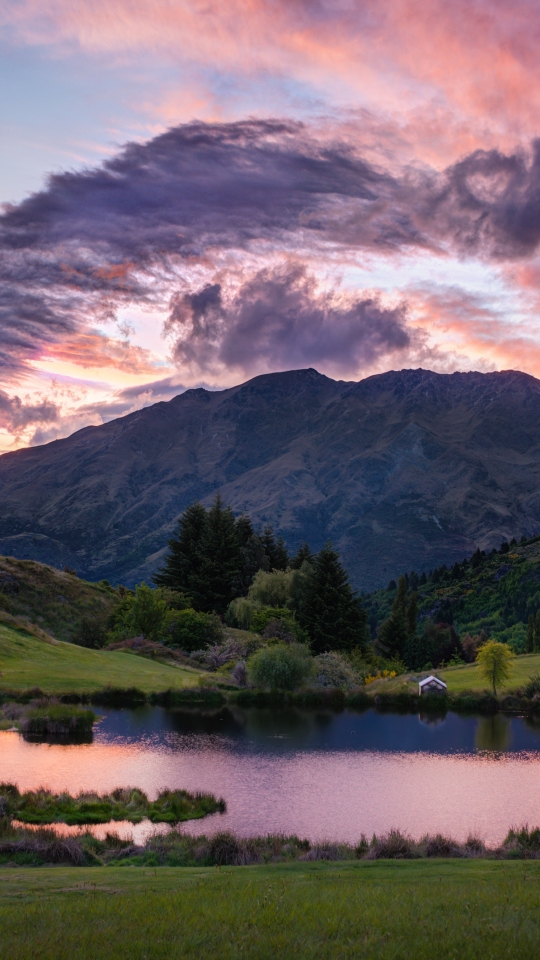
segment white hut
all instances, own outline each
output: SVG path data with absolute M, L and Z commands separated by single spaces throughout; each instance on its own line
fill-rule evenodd
M 444 694 L 447 690 L 447 685 L 440 679 L 431 674 L 430 676 L 424 679 L 419 682 L 419 695 L 431 694 L 435 693 Z

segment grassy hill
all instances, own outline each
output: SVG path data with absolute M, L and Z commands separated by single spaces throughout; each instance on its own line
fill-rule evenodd
M 61 640 L 71 641 L 83 617 L 105 621 L 119 601 L 118 592 L 105 581 L 93 583 L 80 579 L 75 575 L 34 561 L 0 557 L 0 610 L 19 618 L 23 618 L 37 625 Z
M 91 693 L 107 686 L 122 688 L 136 687 L 147 694 L 197 685 L 201 672 L 195 669 L 165 665 L 124 652 L 86 649 L 45 636 L 41 637 L 0 621 L 0 690 L 18 691 L 38 687 L 46 694 Z
M 481 677 L 477 663 L 449 667 L 432 671 L 447 684 L 449 694 L 480 693 L 488 689 L 486 681 Z M 540 672 L 540 653 L 517 656 L 511 663 L 511 674 L 507 683 L 502 685 L 498 691 L 501 696 L 514 693 L 520 688 L 524 686 L 532 675 Z M 418 694 L 418 680 L 420 676 L 426 676 L 427 672 L 419 673 L 410 672 L 393 678 L 380 679 L 369 684 L 366 688 L 366 692 L 371 696 L 381 693 L 394 695 L 402 693 Z
M 540 609 L 540 537 L 535 537 L 518 544 L 512 544 L 507 552 L 495 551 L 484 553 L 477 552 L 473 557 L 448 569 L 441 567 L 431 573 L 424 584 L 414 573 L 408 574 L 410 587 L 414 587 L 418 579 L 419 627 L 426 618 L 439 622 L 452 623 L 459 634 L 477 634 L 484 630 L 493 638 L 509 643 L 517 654 L 525 651 L 527 617 Z M 368 614 L 373 636 L 380 624 L 389 616 L 395 595 L 395 587 L 370 593 L 363 598 Z

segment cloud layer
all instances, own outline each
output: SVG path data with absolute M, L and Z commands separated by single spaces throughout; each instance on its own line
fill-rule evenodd
M 80 364 L 125 365 L 149 372 L 153 364 L 143 349 L 90 333 L 92 325 L 110 322 L 123 304 L 164 304 L 180 279 L 185 288 L 196 283 L 196 268 L 208 274 L 223 268 L 223 256 L 239 253 L 252 259 L 294 253 L 297 258 L 379 256 L 428 251 L 441 255 L 468 256 L 495 262 L 531 257 L 540 242 L 540 142 L 534 141 L 529 151 L 506 155 L 497 150 L 477 151 L 440 173 L 427 169 L 384 170 L 365 160 L 349 143 L 319 138 L 303 124 L 276 121 L 248 121 L 231 124 L 191 124 L 178 127 L 143 144 L 129 144 L 116 156 L 97 168 L 51 176 L 47 189 L 6 210 L 0 220 L 0 359 L 7 373 L 23 369 L 25 363 L 47 352 L 77 354 Z M 271 363 L 317 362 L 317 357 L 369 357 L 391 342 L 398 347 L 393 324 L 404 330 L 403 321 L 368 297 L 346 307 L 317 302 L 306 308 L 313 294 L 305 273 L 255 271 L 237 296 L 237 306 L 223 306 L 220 286 L 219 348 L 213 346 L 225 364 L 240 356 L 247 336 L 252 341 L 251 355 Z M 204 365 L 201 343 L 213 331 L 210 306 L 199 330 L 195 319 L 184 344 L 176 346 L 176 358 Z M 179 324 L 177 313 L 194 293 L 176 299 L 171 322 Z M 273 312 L 274 334 L 269 331 L 267 317 Z M 245 262 L 236 260 L 236 273 L 246 270 Z

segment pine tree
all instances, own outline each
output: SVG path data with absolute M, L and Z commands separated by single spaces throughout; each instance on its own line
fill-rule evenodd
M 534 649 L 534 617 L 531 613 L 528 618 L 527 630 L 526 651 L 528 653 L 532 653 Z
M 268 524 L 260 537 L 269 565 L 269 569 L 284 570 L 288 567 L 289 560 L 283 539 L 281 535 L 276 542 L 274 532 Z
M 174 536 L 168 542 L 168 552 L 165 558 L 163 566 L 153 578 L 153 582 L 158 586 L 167 587 L 176 591 L 183 592 L 193 598 L 193 590 L 198 580 L 202 563 L 201 546 L 207 522 L 207 513 L 202 503 L 196 502 L 186 509 L 179 519 Z
M 260 569 L 269 571 L 269 564 L 263 547 L 259 537 L 254 533 L 241 548 L 240 546 L 240 568 L 239 573 L 234 583 L 234 592 L 235 596 L 245 596 L 247 593 L 253 581 L 255 575 Z
M 226 507 L 218 493 L 208 514 L 201 546 L 202 561 L 197 581 L 193 589 L 193 596 L 196 608 L 205 612 L 215 612 L 223 615 L 234 595 L 234 586 L 240 572 L 241 558 L 234 516 L 230 507 Z
M 307 629 L 311 642 L 312 651 L 317 654 L 332 650 L 342 650 L 363 647 L 366 642 L 367 615 L 351 588 L 347 574 L 339 560 L 338 555 L 328 543 L 316 557 L 307 581 L 305 601 L 303 605 L 303 626 Z
M 235 520 L 235 528 L 238 541 L 240 548 L 245 547 L 249 540 L 254 534 L 253 526 L 250 517 L 244 513 Z
M 410 602 L 406 612 L 407 624 L 407 633 L 409 637 L 414 636 L 416 632 L 417 614 L 417 610 L 418 606 L 417 601 L 418 597 L 416 591 L 414 591 L 411 596 Z
M 536 613 L 534 632 L 534 652 L 540 652 L 540 608 Z
M 290 566 L 295 570 L 299 570 L 304 562 L 312 563 L 314 559 L 314 556 L 308 544 L 302 541 L 299 546 L 296 554 L 290 562 Z
M 405 655 L 408 641 L 408 625 L 406 609 L 407 599 L 407 581 L 403 575 L 398 582 L 397 591 L 390 616 L 381 626 L 378 638 L 378 644 L 387 656 L 403 659 Z

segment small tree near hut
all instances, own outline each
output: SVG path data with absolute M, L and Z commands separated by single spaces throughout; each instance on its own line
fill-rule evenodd
M 511 669 L 510 662 L 514 656 L 512 651 L 507 644 L 501 643 L 494 641 L 489 641 L 480 648 L 477 657 L 477 662 L 479 665 L 481 675 L 492 687 L 493 693 L 496 697 L 497 689 L 510 677 Z

